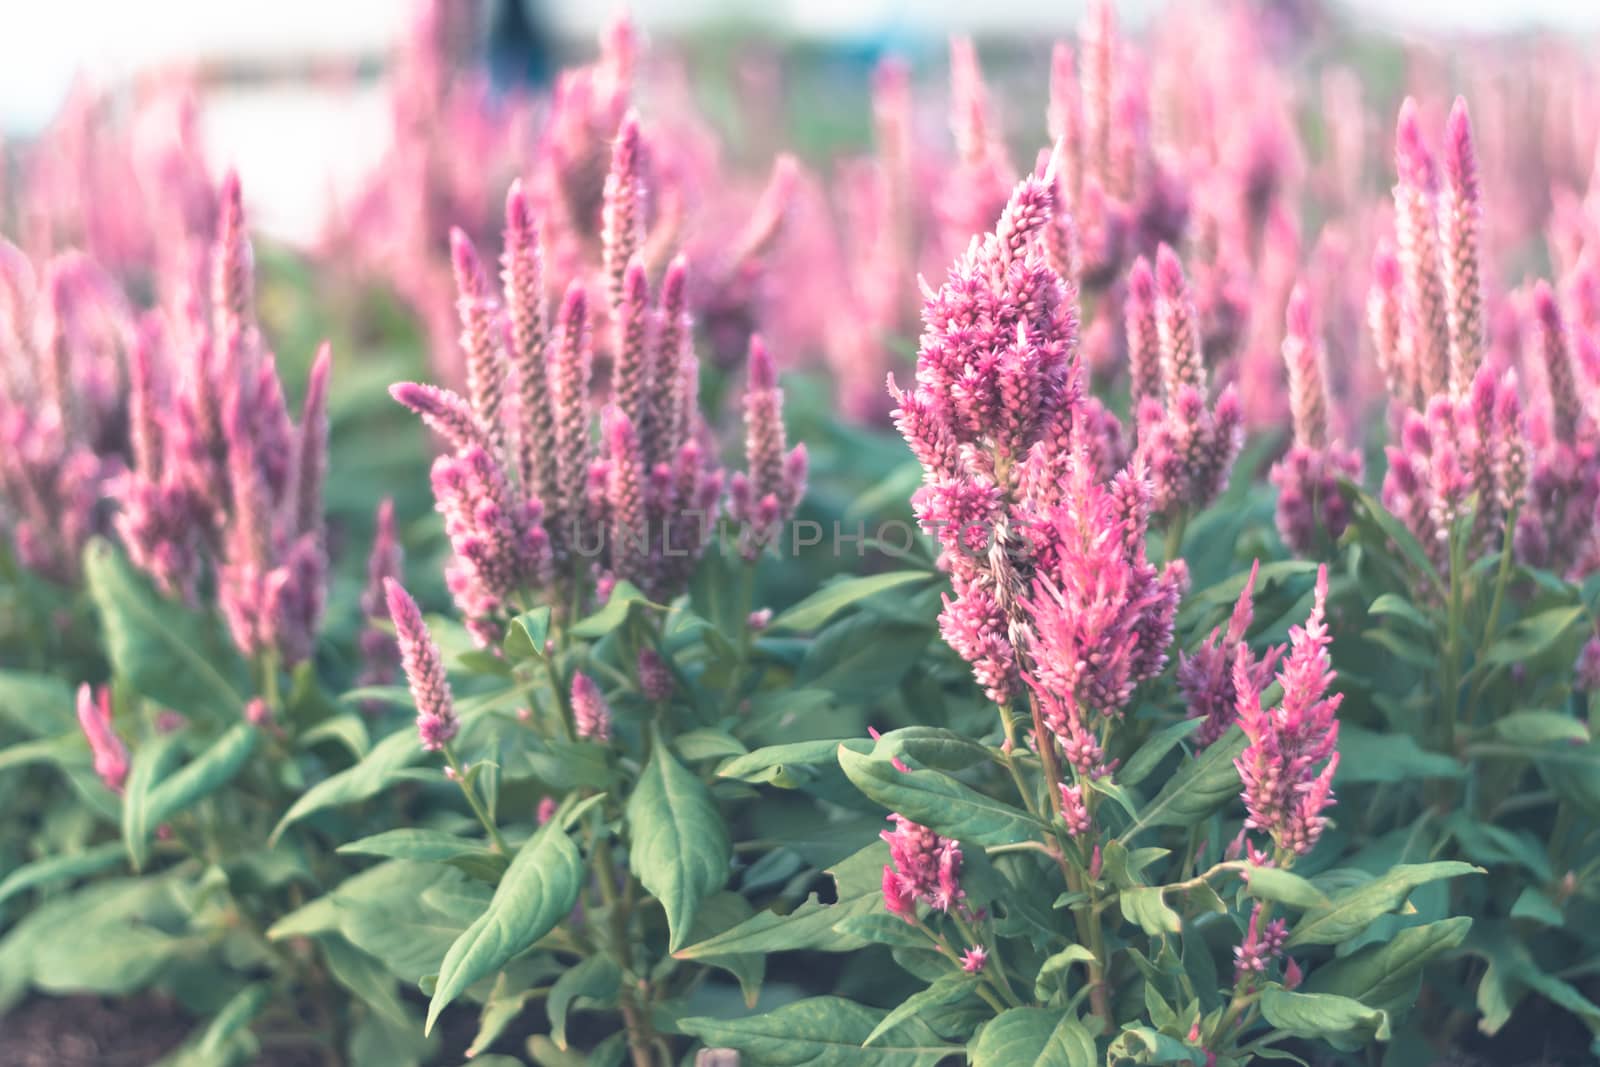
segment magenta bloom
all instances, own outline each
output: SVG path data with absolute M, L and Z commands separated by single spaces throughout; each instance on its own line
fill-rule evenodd
M 1187 702 L 1188 717 L 1204 720 L 1193 736 L 1197 746 L 1202 749 L 1214 743 L 1237 720 L 1238 699 L 1235 684 L 1235 667 L 1253 616 L 1253 590 L 1259 568 L 1257 560 L 1237 601 L 1226 629 L 1215 629 L 1193 654 L 1180 653 L 1176 681 Z M 1258 691 L 1266 686 L 1282 649 L 1271 649 L 1247 668 L 1250 684 Z
M 777 385 L 774 365 L 761 337 L 753 335 L 750 340 L 747 390 L 744 403 L 747 471 L 735 473 L 730 481 L 728 507 L 730 517 L 741 526 L 741 551 L 746 559 L 754 559 L 766 545 L 772 544 L 796 509 L 803 494 L 807 470 L 807 454 L 803 443 L 788 451 L 782 417 L 782 391 Z
M 398 582 L 392 578 L 385 581 L 385 594 L 390 616 L 395 626 L 402 664 L 417 710 L 417 726 L 421 747 L 428 752 L 440 751 L 458 732 L 459 724 L 440 652 L 430 635 L 417 604 Z
M 981 945 L 973 945 L 964 952 L 961 959 L 962 970 L 970 974 L 977 974 L 982 972 L 987 962 L 989 952 Z
M 109 687 L 101 687 L 97 692 L 86 683 L 80 686 L 77 696 L 77 715 L 80 726 L 88 742 L 92 754 L 95 773 L 111 792 L 122 793 L 129 769 L 129 754 L 112 723 L 111 693 Z
M 1288 371 L 1295 440 L 1288 454 L 1271 469 L 1270 478 L 1279 491 L 1277 518 L 1280 534 L 1297 555 L 1314 556 L 1341 536 L 1350 518 L 1347 504 L 1339 490 L 1340 478 L 1359 482 L 1362 466 L 1359 453 L 1330 439 L 1324 347 L 1313 317 L 1309 293 L 1303 285 L 1297 285 L 1289 297 L 1283 352 Z
M 577 671 L 573 677 L 570 693 L 575 732 L 579 740 L 592 740 L 602 743 L 609 741 L 611 736 L 612 712 L 597 684 L 588 675 Z
M 962 856 L 959 844 L 896 814 L 889 816 L 896 829 L 880 834 L 890 848 L 891 864 L 885 868 L 884 885 L 886 905 L 892 913 L 910 919 L 914 917 L 915 904 L 920 902 L 937 911 L 949 912 L 959 908 L 964 910 L 965 895 L 960 884 Z
M 1279 850 L 1296 856 L 1310 852 L 1326 823 L 1325 809 L 1333 804 L 1332 781 L 1338 765 L 1336 713 L 1343 695 L 1328 691 L 1335 678 L 1328 654 L 1329 635 L 1324 619 L 1327 575 L 1325 565 L 1319 569 L 1313 609 L 1305 625 L 1290 630 L 1290 650 L 1276 676 L 1284 694 L 1278 707 L 1262 708 L 1261 691 L 1247 647 L 1236 649 L 1234 680 L 1238 701 L 1238 721 L 1250 743 L 1235 763 L 1241 777 L 1248 814 L 1245 826 L 1268 833 Z
M 1244 941 L 1234 949 L 1236 967 L 1235 976 L 1236 984 L 1243 985 L 1250 984 L 1264 975 L 1271 962 L 1281 955 L 1288 938 L 1287 922 L 1281 918 L 1272 920 L 1264 925 L 1260 922 L 1264 905 L 1257 903 L 1252 911 Z

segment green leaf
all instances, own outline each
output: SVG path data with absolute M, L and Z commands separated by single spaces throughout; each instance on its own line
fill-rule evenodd
M 216 1057 L 222 1054 L 236 1035 L 247 1028 L 272 996 L 272 986 L 265 982 L 259 982 L 244 987 L 228 1001 L 207 1026 L 196 1050 L 200 1057 Z
M 11 723 L 29 737 L 38 737 L 75 732 L 78 728 L 75 716 L 75 698 L 73 690 L 63 681 L 53 676 L 12 670 L 0 670 L 0 717 Z
M 1144 743 L 1118 770 L 1115 777 L 1118 784 L 1125 787 L 1136 786 L 1155 771 L 1166 755 L 1184 739 L 1201 725 L 1202 719 L 1185 719 L 1157 732 Z
M 888 758 L 856 752 L 842 745 L 838 748 L 838 759 L 847 776 L 866 796 L 892 811 L 961 842 L 989 846 L 1045 839 L 1050 831 L 1037 819 L 1001 801 L 981 793 L 941 773 L 921 770 L 899 771 Z
M 168 776 L 163 776 L 176 750 L 163 747 L 136 784 L 134 774 L 130 773 L 124 798 L 123 837 L 135 869 L 142 868 L 148 856 L 148 840 L 158 826 L 223 786 L 238 774 L 255 750 L 261 732 L 249 722 L 240 722 L 226 732 L 196 758 Z M 140 768 L 137 756 L 133 768 Z
M 1106 1063 L 1112 1067 L 1120 1067 L 1124 1064 L 1171 1064 L 1178 1063 L 1198 1065 L 1205 1063 L 1206 1054 L 1148 1026 L 1136 1026 L 1123 1029 L 1107 1050 Z
M 1163 887 L 1134 887 L 1122 890 L 1120 894 L 1120 906 L 1125 919 L 1138 925 L 1150 936 L 1181 932 L 1182 922 L 1180 916 L 1165 903 Z
M 1096 1067 L 1097 1057 L 1094 1040 L 1085 1027 L 1074 1017 L 1034 1006 L 1007 1010 L 986 1024 L 972 1043 L 969 1054 L 972 1067 Z
M 770 632 L 809 632 L 817 630 L 844 609 L 859 601 L 890 589 L 914 582 L 927 580 L 932 576 L 926 571 L 897 571 L 889 573 L 845 579 L 825 586 L 783 612 L 769 626 Z
M 296 747 L 306 749 L 325 741 L 336 741 L 348 751 L 353 759 L 360 760 L 370 751 L 371 745 L 366 716 L 346 713 L 328 718 L 295 737 Z
M 149 818 L 149 800 L 156 786 L 180 756 L 181 737 L 177 733 L 153 737 L 134 752 L 125 784 L 122 805 L 122 829 L 124 844 L 136 869 L 141 868 L 147 855 L 147 843 L 157 824 Z
M 719 934 L 690 945 L 673 953 L 678 959 L 711 959 L 754 953 L 767 953 L 805 949 L 838 952 L 854 951 L 872 943 L 870 939 L 842 930 L 846 919 L 882 914 L 881 871 L 889 859 L 886 844 L 877 840 L 828 870 L 835 880 L 835 903 L 822 904 L 815 894 L 786 915 L 766 910 Z
M 339 846 L 337 850 L 340 854 L 375 856 L 394 859 L 447 862 L 463 854 L 491 851 L 472 841 L 441 831 L 419 828 L 402 828 L 379 833 Z
M 1371 1039 L 1386 1041 L 1390 1036 L 1389 1016 L 1385 1010 L 1369 1007 L 1351 998 L 1329 994 L 1290 992 L 1274 984 L 1264 991 L 1259 1002 L 1263 1017 L 1274 1027 L 1296 1037 L 1321 1038 L 1344 1050 L 1350 1050 Z
M 84 553 L 84 580 L 100 614 L 107 651 L 118 677 L 127 681 L 139 694 L 159 704 L 193 717 L 238 718 L 244 705 L 245 666 L 217 627 L 176 604 L 162 599 L 109 542 L 97 539 L 90 543 Z
M 1330 902 L 1325 894 L 1309 881 L 1282 869 L 1269 867 L 1265 868 L 1251 866 L 1245 872 L 1245 880 L 1251 896 L 1261 900 L 1285 904 L 1302 911 L 1315 908 L 1326 908 Z
M 1407 1007 L 1415 997 L 1422 968 L 1432 959 L 1459 946 L 1465 938 L 1472 924 L 1471 918 L 1457 917 L 1433 923 L 1401 929 L 1385 942 L 1369 945 L 1347 956 L 1319 964 L 1304 987 L 1307 993 L 1335 994 L 1356 1000 L 1371 1007 L 1397 1012 Z
M 720 777 L 789 789 L 796 788 L 803 783 L 802 777 L 795 774 L 793 768 L 814 766 L 833 763 L 841 740 L 824 739 L 771 745 L 733 758 L 720 765 L 716 773 Z
M 1515 919 L 1527 919 L 1547 926 L 1556 927 L 1562 926 L 1565 920 L 1561 909 L 1546 893 L 1534 886 L 1527 886 L 1522 890 L 1510 911 L 1510 916 Z
M 414 731 L 401 729 L 379 741 L 360 762 L 321 781 L 302 794 L 284 815 L 273 831 L 271 839 L 274 843 L 291 825 L 320 810 L 367 799 L 384 789 L 397 772 L 419 761 L 423 754 Z
M 543 659 L 550 629 L 551 609 L 547 604 L 518 615 L 511 621 L 503 648 L 512 662 L 535 658 Z
M 1077 944 L 1072 944 L 1048 957 L 1041 966 L 1035 980 L 1034 995 L 1037 1000 L 1046 1001 L 1052 994 L 1057 976 L 1063 976 L 1073 962 L 1093 963 L 1095 959 L 1094 955 L 1087 947 Z
M 1343 481 L 1340 488 L 1348 500 L 1360 506 L 1360 515 L 1373 523 L 1401 553 L 1413 569 L 1427 579 L 1442 601 L 1447 593 L 1431 560 L 1421 545 L 1403 522 L 1386 509 L 1379 500 L 1353 482 Z
M 1456 861 L 1440 861 L 1426 864 L 1397 866 L 1375 880 L 1347 890 L 1332 898 L 1327 905 L 1307 912 L 1291 932 L 1287 946 L 1311 944 L 1338 944 L 1361 932 L 1372 920 L 1399 907 L 1416 887 L 1435 881 L 1475 873 L 1484 873 L 1482 868 Z
M 1560 712 L 1547 710 L 1530 709 L 1514 711 L 1497 719 L 1493 725 L 1494 733 L 1507 742 L 1532 748 L 1555 743 L 1572 743 L 1585 744 L 1591 740 L 1586 723 Z
M 539 940 L 569 914 L 576 903 L 585 876 L 581 857 L 570 839 L 553 824 L 545 824 L 518 851 L 484 913 L 456 939 L 444 957 L 429 1007 L 424 1033 L 430 1032 L 440 1012 L 469 986 L 494 972 Z
M 113 841 L 89 848 L 85 851 L 44 858 L 14 869 L 0 882 L 0 904 L 23 891 L 43 886 L 49 886 L 99 872 L 115 864 L 122 858 L 124 851 L 122 844 Z
M 669 951 L 677 951 L 688 937 L 702 899 L 722 888 L 729 876 L 732 851 L 723 819 L 707 787 L 676 760 L 658 735 L 639 781 L 625 808 L 632 846 L 631 866 L 642 884 L 664 905 L 669 928 Z
M 491 1066 L 502 1060 L 506 1061 L 506 1067 L 522 1067 L 522 1062 L 509 1057 L 483 1056 L 483 1051 L 494 1044 L 523 1011 L 529 1002 L 543 995 L 537 989 L 508 990 L 507 975 L 502 972 L 480 1012 L 478 1029 L 464 1056 L 476 1067 Z
M 0 770 L 6 770 L 38 763 L 52 763 L 64 768 L 79 767 L 87 764 L 85 744 L 81 734 L 74 734 L 36 738 L 0 749 Z
M 1434 629 L 1434 622 L 1411 603 L 1410 599 L 1396 593 L 1385 593 L 1372 602 L 1367 613 L 1376 616 L 1390 616 L 1399 618 L 1411 623 L 1430 635 Z
M 580 999 L 605 1004 L 616 1002 L 622 980 L 622 974 L 617 964 L 605 955 L 595 955 L 566 970 L 557 980 L 550 991 L 547 1007 L 551 1028 L 551 1036 L 558 1047 L 564 1050 L 568 1048 L 566 1032 L 568 1016 Z
M 1502 667 L 1532 661 L 1540 657 L 1564 638 L 1572 628 L 1584 620 L 1586 612 L 1582 604 L 1573 606 L 1552 608 L 1520 621 L 1484 651 L 1483 661 Z
M 1187 827 L 1199 823 L 1238 795 L 1241 787 L 1234 761 L 1247 746 L 1247 739 L 1237 726 L 1232 726 L 1223 736 L 1192 760 L 1186 762 L 1153 800 L 1146 804 L 1141 817 L 1119 836 L 1118 841 L 1128 842 L 1140 829 L 1167 826 Z
M 900 1024 L 927 1010 L 937 1009 L 953 1003 L 972 993 L 979 984 L 979 976 L 958 970 L 946 973 L 925 988 L 905 999 L 882 1019 L 862 1042 L 864 1046 L 870 1046 L 879 1038 Z
M 588 639 L 597 639 L 606 636 L 625 622 L 635 605 L 652 606 L 650 602 L 638 588 L 624 579 L 616 583 L 606 603 L 600 610 L 573 624 L 567 632 L 573 636 Z
M 1460 762 L 1447 755 L 1423 750 L 1409 735 L 1389 732 L 1378 732 L 1341 724 L 1338 741 L 1341 759 L 1335 778 L 1336 786 L 1366 783 L 1397 783 L 1425 779 L 1457 779 L 1465 776 L 1465 768 Z
M 680 1019 L 678 1028 L 709 1046 L 734 1047 L 761 1067 L 933 1067 L 961 1049 L 945 1043 L 923 1022 L 913 1018 L 891 1029 L 869 1050 L 862 1045 L 886 1013 L 837 997 L 826 996 L 799 1000 L 762 1015 L 727 1020 L 702 1017 Z

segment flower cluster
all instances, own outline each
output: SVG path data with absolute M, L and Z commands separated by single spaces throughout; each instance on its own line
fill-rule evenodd
M 751 337 L 747 386 L 744 402 L 747 472 L 735 472 L 729 483 L 728 515 L 741 526 L 741 549 L 747 560 L 756 557 L 764 546 L 773 543 L 792 516 L 804 492 L 808 458 L 803 442 L 787 451 L 782 416 L 782 390 L 778 387 L 772 360 L 759 336 Z
M 628 115 L 617 140 L 605 199 L 611 403 L 602 412 L 599 448 L 592 437 L 594 336 L 586 287 L 573 280 L 551 322 L 546 305 L 544 238 L 520 182 L 507 194 L 503 286 L 498 294 L 490 287 L 469 238 L 459 231 L 452 237 L 467 395 L 409 382 L 396 385 L 391 393 L 437 431 L 450 449 L 435 462 L 432 487 L 454 549 L 450 587 L 480 644 L 496 641 L 509 606 L 525 595 L 543 591 L 554 605 L 567 610 L 591 578 L 602 597 L 619 580 L 628 580 L 654 596 L 669 596 L 681 585 L 707 544 L 723 481 L 706 446 L 698 409 L 698 369 L 687 306 L 690 267 L 680 255 L 653 286 L 638 244 L 646 183 L 639 167 L 642 134 L 635 117 Z M 768 370 L 764 388 L 751 390 L 752 455 L 766 465 L 769 451 L 783 447 L 777 394 L 763 349 L 753 363 Z M 770 496 L 770 522 L 792 510 L 803 476 L 803 449 L 779 464 L 778 481 L 761 481 L 752 508 Z
M 86 683 L 80 686 L 77 696 L 77 718 L 92 754 L 94 771 L 105 786 L 116 794 L 122 792 L 130 767 L 128 750 L 116 732 L 112 720 L 111 692 L 109 687 L 102 687 L 97 691 Z
M 76 580 L 82 548 L 91 536 L 108 531 L 105 492 L 127 462 L 127 406 L 124 398 L 122 356 L 133 343 L 132 314 L 114 281 L 84 256 L 69 253 L 50 260 L 39 274 L 20 251 L 0 240 L 0 441 L 6 456 L 0 467 L 0 517 L 21 566 L 61 583 Z
M 1243 414 L 1235 391 L 1227 386 L 1209 408 L 1208 380 L 1194 304 L 1180 261 L 1170 247 L 1162 245 L 1156 258 L 1154 316 L 1159 344 L 1163 399 L 1152 395 L 1141 396 L 1138 403 L 1138 452 L 1150 476 L 1153 488 L 1152 506 L 1156 513 L 1171 516 L 1198 511 L 1212 502 L 1225 486 L 1233 462 L 1243 442 Z M 1142 317 L 1138 344 L 1145 345 Z M 1130 350 L 1137 339 L 1129 337 Z
M 366 581 L 359 604 L 364 624 L 359 639 L 362 668 L 357 684 L 364 686 L 388 685 L 396 680 L 400 666 L 400 651 L 394 636 L 377 623 L 387 615 L 386 588 L 387 581 L 403 582 L 403 551 L 396 531 L 393 499 L 386 498 L 379 506 L 375 519 L 375 533 L 367 561 Z
M 1235 649 L 1234 684 L 1238 705 L 1238 722 L 1250 742 L 1235 763 L 1243 783 L 1243 796 L 1249 814 L 1245 826 L 1269 834 L 1280 856 L 1305 855 L 1316 843 L 1326 823 L 1325 809 L 1333 803 L 1332 783 L 1339 761 L 1337 712 L 1343 694 L 1328 692 L 1334 678 L 1328 651 L 1330 638 L 1325 621 L 1327 569 L 1319 568 L 1312 610 L 1306 624 L 1290 629 L 1290 649 L 1275 677 L 1283 692 L 1276 707 L 1262 707 L 1262 688 L 1254 660 L 1242 644 Z
M 417 712 L 416 723 L 421 746 L 426 752 L 441 751 L 457 733 L 460 725 L 440 651 L 431 636 L 416 603 L 397 580 L 391 578 L 384 581 L 386 605 L 395 629 L 402 664 Z
M 962 853 L 959 844 L 899 815 L 889 816 L 896 829 L 880 834 L 889 847 L 891 862 L 883 870 L 883 897 L 888 911 L 910 923 L 916 921 L 916 907 L 920 903 L 940 912 L 966 913 L 965 894 L 961 885 Z
M 1289 451 L 1273 468 L 1269 477 L 1279 492 L 1277 511 L 1278 529 L 1286 544 L 1299 555 L 1315 556 L 1319 547 L 1336 542 L 1349 522 L 1348 506 L 1339 488 L 1340 480 L 1360 481 L 1362 470 L 1360 453 L 1330 440 L 1324 349 L 1314 318 L 1309 291 L 1298 285 L 1290 296 L 1283 352 L 1288 369 L 1294 439 Z
M 1186 701 L 1188 718 L 1203 720 L 1192 737 L 1199 748 L 1210 747 L 1237 719 L 1238 695 L 1235 683 L 1235 669 L 1242 649 L 1246 649 L 1245 638 L 1253 619 L 1253 596 L 1260 563 L 1255 560 L 1225 630 L 1219 627 L 1192 653 L 1180 653 L 1176 676 L 1178 686 Z M 1246 680 L 1257 693 L 1267 685 L 1273 668 L 1281 654 L 1281 649 L 1270 649 L 1246 665 Z

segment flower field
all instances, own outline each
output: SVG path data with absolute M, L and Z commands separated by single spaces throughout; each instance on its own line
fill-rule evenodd
M 48 129 L 0 148 L 0 1064 L 904 1067 L 1585 1064 L 1600 1051 L 1600 482 L 1600 77 L 1585 43 L 1538 35 L 1394 40 L 1318 3 L 1205 2 L 1129 26 L 1102 0 L 1058 43 L 971 39 L 867 60 L 796 42 L 655 40 L 621 17 L 546 80 L 492 75 L 475 6 L 431 1 L 411 10 L 386 65 L 387 149 L 355 186 L 330 195 L 315 243 L 288 246 L 255 225 L 249 173 L 220 164 L 202 141 L 207 85 L 179 72 L 74 94 Z

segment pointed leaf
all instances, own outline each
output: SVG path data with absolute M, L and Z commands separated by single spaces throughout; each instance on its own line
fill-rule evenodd
M 899 771 L 888 758 L 856 752 L 842 745 L 838 751 L 839 763 L 854 785 L 872 800 L 942 834 L 967 843 L 989 846 L 1044 839 L 1049 830 L 1032 816 L 1004 802 L 980 793 L 942 773 L 921 770 Z
M 440 1012 L 473 983 L 492 974 L 544 936 L 572 911 L 584 879 L 584 867 L 577 849 L 565 834 L 551 822 L 540 828 L 518 851 L 484 913 L 456 939 L 442 960 L 424 1031 L 429 1033 Z
M 631 865 L 641 883 L 664 905 L 669 927 L 669 950 L 676 952 L 688 937 L 702 899 L 722 888 L 729 876 L 732 851 L 722 817 L 706 786 L 674 758 L 658 735 L 651 756 L 625 809 L 632 845 Z
M 945 1043 L 919 1019 L 907 1020 L 881 1036 L 870 1050 L 862 1045 L 886 1013 L 837 997 L 825 996 L 796 1001 L 763 1015 L 726 1020 L 703 1017 L 680 1019 L 679 1028 L 709 1046 L 734 1047 L 762 1067 L 933 1067 L 961 1050 Z
M 887 590 L 918 581 L 926 581 L 932 576 L 926 571 L 899 571 L 847 579 L 827 585 L 786 610 L 770 623 L 769 630 L 773 632 L 808 632 L 817 630 L 844 609 L 859 601 Z

